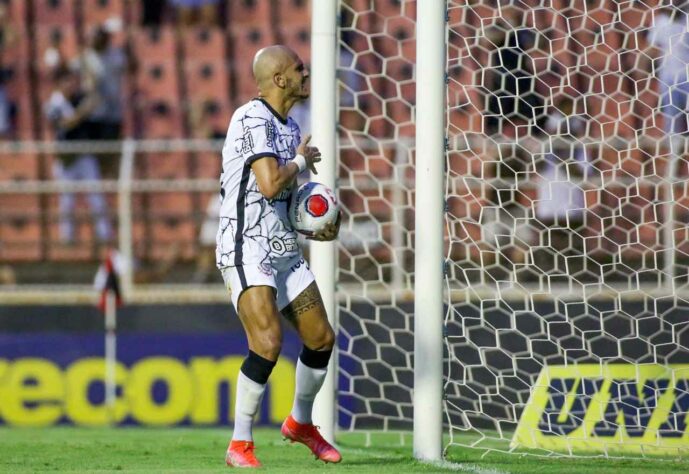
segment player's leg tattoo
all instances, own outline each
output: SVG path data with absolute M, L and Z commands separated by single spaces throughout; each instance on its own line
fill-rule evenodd
M 294 324 L 299 316 L 315 309 L 321 309 L 324 315 L 325 314 L 325 310 L 319 290 L 316 282 L 312 282 L 297 298 L 285 307 L 282 311 L 284 317 Z

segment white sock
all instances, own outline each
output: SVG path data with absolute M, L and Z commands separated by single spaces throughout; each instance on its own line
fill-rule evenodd
M 312 411 L 314 400 L 324 381 L 328 368 L 316 369 L 306 366 L 302 362 L 299 358 L 296 368 L 296 388 L 293 407 L 291 414 L 295 421 L 301 424 L 308 424 L 312 423 Z
M 247 377 L 240 371 L 237 381 L 235 405 L 235 413 L 234 428 L 232 440 L 253 441 L 252 432 L 253 420 L 259 408 L 265 389 L 266 385 L 257 383 Z

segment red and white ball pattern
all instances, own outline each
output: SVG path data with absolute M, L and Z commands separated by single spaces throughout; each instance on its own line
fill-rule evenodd
M 320 183 L 313 182 L 309 182 L 302 185 L 295 191 L 292 194 L 289 211 L 289 216 L 291 223 L 295 230 L 305 235 L 310 236 L 322 230 L 327 224 L 336 222 L 339 212 L 339 204 L 332 190 Z

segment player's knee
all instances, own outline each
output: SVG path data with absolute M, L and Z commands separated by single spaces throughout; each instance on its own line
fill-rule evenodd
M 270 360 L 277 360 L 278 357 L 281 351 L 282 341 L 282 336 L 280 332 L 268 330 L 269 331 L 262 331 L 253 338 L 253 350 L 263 357 L 264 357 Z
M 326 350 L 330 350 L 334 347 L 335 339 L 335 335 L 332 329 L 328 323 L 317 334 L 316 333 L 310 342 L 309 347 L 314 350 L 319 351 Z

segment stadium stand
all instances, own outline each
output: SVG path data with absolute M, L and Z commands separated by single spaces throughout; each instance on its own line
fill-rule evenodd
M 76 4 L 75 0 L 33 0 L 33 17 L 36 25 L 47 26 L 76 25 Z
M 228 30 L 240 25 L 247 26 L 255 26 L 265 28 L 272 26 L 274 18 L 273 5 L 279 2 L 273 2 L 269 0 L 227 0 L 227 8 L 229 19 Z
M 258 49 L 278 41 L 291 45 L 308 64 L 310 60 L 310 1 L 229 0 L 220 7 L 223 27 L 176 29 L 171 15 L 165 15 L 161 28 L 141 27 L 141 2 L 118 0 L 9 0 L 9 19 L 19 35 L 16 47 L 0 49 L 7 93 L 14 106 L 15 129 L 11 137 L 24 140 L 54 138 L 42 108 L 52 89 L 51 72 L 58 63 L 68 63 L 79 54 L 94 27 L 108 23 L 122 28 L 114 38 L 129 51 L 136 67 L 125 76 L 125 136 L 137 138 L 222 138 L 234 107 L 257 95 L 251 72 L 251 60 Z M 658 138 L 664 135 L 663 117 L 658 113 L 658 79 L 647 73 L 651 47 L 646 32 L 653 16 L 647 7 L 631 2 L 621 4 L 608 0 L 589 5 L 584 16 L 583 1 L 552 0 L 553 8 L 541 8 L 518 23 L 540 32 L 530 50 L 538 94 L 555 103 L 563 97 L 574 99 L 575 112 L 588 117 L 586 134 L 594 138 L 647 136 Z M 414 2 L 349 0 L 342 15 L 342 34 L 347 44 L 340 61 L 345 71 L 369 75 L 365 84 L 345 79 L 344 94 L 351 103 L 343 105 L 342 120 L 352 135 L 389 139 L 413 136 L 412 107 L 414 100 Z M 449 56 L 455 60 L 448 72 L 448 92 L 454 107 L 447 113 L 451 131 L 486 133 L 486 106 L 490 95 L 487 69 L 500 45 L 487 40 L 481 26 L 501 15 L 486 2 L 473 8 L 449 10 Z M 641 185 L 635 190 L 611 186 L 600 200 L 590 200 L 591 228 L 604 234 L 603 223 L 618 207 L 629 221 L 643 222 L 638 239 L 641 244 L 657 242 L 658 223 L 648 218 L 653 199 L 653 187 Z M 663 177 L 669 160 L 662 153 L 643 144 L 625 153 L 608 144 L 586 148 L 600 172 L 615 172 L 620 179 L 657 174 Z M 136 163 L 138 176 L 157 179 L 217 176 L 221 164 L 215 152 L 146 154 Z M 176 224 L 171 211 L 202 214 L 205 197 L 189 192 L 140 199 L 143 213 L 164 214 L 168 222 L 137 224 L 137 234 L 169 239 L 175 236 L 194 239 L 192 227 Z M 366 173 L 385 180 L 394 176 L 392 158 L 386 150 L 374 150 L 381 156 L 360 158 L 361 150 L 346 150 L 341 157 L 340 175 Z M 44 179 L 50 176 L 51 157 L 33 154 L 20 161 L 13 155 L 0 155 L 0 180 Z M 488 150 L 472 150 L 451 158 L 454 174 L 491 177 L 496 157 Z M 487 200 L 466 190 L 450 204 L 455 215 L 476 215 Z M 30 225 L 3 224 L 3 235 L 55 238 L 52 223 L 42 231 L 37 219 L 37 230 Z M 388 219 L 387 196 L 357 196 L 369 209 Z M 52 199 L 32 199 L 30 214 L 56 216 Z M 610 239 L 630 238 L 623 223 L 615 222 L 616 233 Z M 42 253 L 39 246 L 16 257 L 39 258 Z M 688 176 L 686 160 L 679 160 L 677 176 Z M 84 224 L 83 238 L 92 239 L 92 231 Z M 358 205 L 345 194 L 342 199 L 354 209 Z M 629 202 L 623 207 L 618 200 L 621 192 Z M 475 229 L 462 230 L 475 239 Z M 74 254 L 62 251 L 55 258 Z

